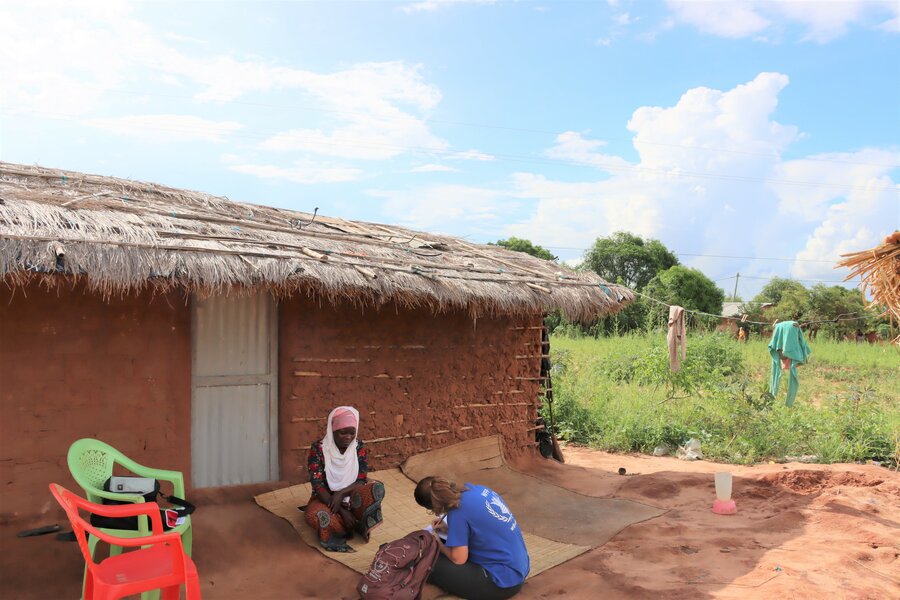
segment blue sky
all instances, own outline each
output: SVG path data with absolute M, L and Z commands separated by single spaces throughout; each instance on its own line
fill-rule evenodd
M 900 100 L 898 3 L 893 1 L 509 2 L 431 0 L 424 2 L 282 2 L 4 3 L 0 9 L 0 159 L 145 180 L 224 195 L 234 199 L 370 221 L 395 223 L 484 242 L 516 235 L 550 248 L 564 260 L 575 261 L 597 237 L 622 229 L 657 238 L 731 292 L 735 272 L 741 272 L 739 295 L 750 297 L 773 275 L 836 282 L 845 274 L 832 268 L 838 254 L 870 247 L 900 224 Z

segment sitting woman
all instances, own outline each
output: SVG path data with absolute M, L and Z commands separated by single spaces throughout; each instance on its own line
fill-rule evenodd
M 416 502 L 436 515 L 433 527 L 441 552 L 428 581 L 449 593 L 465 599 L 478 600 L 501 600 L 512 597 L 519 592 L 530 569 L 530 561 L 521 531 L 515 518 L 505 504 L 500 495 L 486 487 L 468 483 L 463 487 L 442 477 L 431 476 L 423 479 L 417 484 L 414 495 Z M 439 532 L 446 527 L 446 542 L 442 543 Z
M 320 544 L 329 551 L 352 551 L 346 542 L 357 531 L 367 542 L 370 531 L 382 522 L 381 502 L 386 491 L 382 482 L 368 481 L 367 450 L 361 441 L 357 440 L 359 417 L 357 410 L 351 407 L 342 406 L 336 408 L 329 414 L 326 433 L 323 439 L 312 444 L 308 454 L 308 467 L 312 489 L 312 496 L 305 510 L 306 522 L 318 531 Z

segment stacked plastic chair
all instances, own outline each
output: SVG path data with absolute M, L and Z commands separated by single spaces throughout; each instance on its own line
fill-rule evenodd
M 173 495 L 180 498 L 185 498 L 184 478 L 182 472 L 150 468 L 139 464 L 104 442 L 89 438 L 82 438 L 70 445 L 67 458 L 69 470 L 77 483 L 84 490 L 87 500 L 101 504 L 104 498 L 119 501 L 143 503 L 145 499 L 141 496 L 108 492 L 103 489 L 105 481 L 113 474 L 114 465 L 119 465 L 137 476 L 157 479 L 162 482 L 170 482 L 173 487 Z M 183 524 L 177 526 L 170 530 L 181 535 L 183 546 L 188 557 L 192 552 L 192 532 L 190 515 Z M 147 519 L 139 518 L 137 531 L 105 529 L 102 531 L 119 537 L 139 537 L 148 535 Z M 96 538 L 90 538 L 90 549 L 93 558 L 97 542 Z M 121 547 L 111 547 L 111 555 L 119 554 Z
M 183 548 L 181 534 L 172 532 L 164 533 L 157 503 L 143 503 L 120 505 L 103 505 L 87 501 L 54 482 L 50 487 L 51 493 L 66 513 L 86 563 L 84 600 L 111 600 L 161 589 L 163 600 L 179 600 L 181 585 L 186 586 L 186 600 L 201 600 L 198 574 L 195 565 Z M 149 535 L 122 537 L 110 534 L 93 526 L 79 514 L 80 510 L 107 517 L 146 517 L 151 527 Z M 137 549 L 108 557 L 100 562 L 95 562 L 88 544 L 88 535 L 114 546 Z

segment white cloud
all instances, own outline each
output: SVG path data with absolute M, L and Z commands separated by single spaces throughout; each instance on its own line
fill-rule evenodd
M 705 33 L 728 38 L 752 38 L 764 41 L 770 38 L 769 33 L 779 34 L 786 24 L 796 24 L 805 29 L 804 40 L 824 43 L 845 35 L 850 27 L 855 25 L 873 28 L 885 28 L 885 16 L 889 21 L 896 19 L 900 8 L 895 0 L 718 0 L 714 2 L 702 2 L 694 0 L 668 0 L 667 4 L 678 21 L 695 27 Z
M 556 144 L 545 152 L 546 157 L 555 159 L 593 166 L 608 171 L 614 171 L 630 167 L 630 163 L 617 156 L 596 152 L 596 149 L 605 146 L 606 142 L 599 140 L 593 140 L 585 139 L 580 133 L 570 131 L 557 135 Z
M 446 141 L 432 134 L 422 119 L 403 112 L 391 106 L 378 106 L 378 100 L 374 99 L 366 106 L 359 105 L 357 112 L 346 114 L 330 132 L 319 129 L 295 129 L 281 132 L 264 141 L 260 146 L 262 150 L 301 152 L 346 158 L 374 160 L 384 160 L 409 152 L 444 152 L 449 145 Z
M 137 138 L 149 142 L 169 142 L 192 141 L 222 142 L 232 133 L 240 129 L 242 124 L 232 121 L 213 121 L 194 116 L 184 115 L 157 114 L 155 115 L 138 115 L 109 118 L 88 119 L 84 121 L 88 125 L 120 135 Z
M 707 88 L 691 88 L 671 107 L 638 107 L 628 124 L 640 161 L 602 178 L 583 181 L 556 181 L 539 174 L 518 173 L 509 184 L 514 196 L 533 207 L 529 216 L 507 227 L 501 234 L 528 238 L 544 246 L 587 248 L 595 239 L 621 229 L 662 240 L 670 249 L 698 254 L 752 256 L 792 256 L 798 259 L 829 259 L 849 250 L 868 247 L 900 223 L 897 187 L 889 175 L 897 169 L 896 151 L 878 149 L 818 155 L 799 160 L 784 161 L 780 155 L 801 136 L 797 129 L 772 120 L 779 94 L 789 81 L 779 73 L 761 73 L 754 80 L 724 91 Z M 547 155 L 591 163 L 603 171 L 612 157 L 601 153 L 604 143 L 568 131 L 557 137 Z M 686 256 L 686 262 L 714 277 L 740 272 L 749 276 L 769 276 L 770 263 Z M 791 266 L 793 276 L 837 280 L 831 264 L 799 261 Z M 777 181 L 802 182 L 797 186 Z
M 831 265 L 811 261 L 828 260 L 837 261 L 841 254 L 858 251 L 878 244 L 885 234 L 900 226 L 900 191 L 889 174 L 898 168 L 896 153 L 875 149 L 868 149 L 857 152 L 826 154 L 784 162 L 776 171 L 779 177 L 791 181 L 810 181 L 824 184 L 820 186 L 796 186 L 774 183 L 770 185 L 778 197 L 778 210 L 785 218 L 805 221 L 812 230 L 806 238 L 804 247 L 796 254 L 797 261 L 791 265 L 791 273 L 798 278 L 834 279 L 848 275 L 846 271 L 835 272 Z
M 881 179 L 895 169 L 900 168 L 896 153 L 874 148 L 855 152 L 839 153 L 826 153 L 780 163 L 773 170 L 774 182 L 770 185 L 780 199 L 779 212 L 794 218 L 801 218 L 809 222 L 818 221 L 831 204 L 846 196 L 857 197 L 857 193 L 890 184 Z M 800 182 L 815 182 L 814 186 L 783 183 L 777 181 Z
M 209 43 L 205 40 L 193 37 L 183 35 L 172 32 L 169 32 L 164 35 L 165 39 L 167 39 L 179 42 L 185 42 L 195 44 L 205 44 Z
M 497 158 L 492 155 L 484 153 L 474 149 L 463 151 L 446 153 L 445 158 L 453 160 L 464 160 L 487 161 L 493 161 Z
M 421 12 L 433 12 L 445 7 L 462 4 L 494 4 L 497 0 L 420 0 L 422 1 L 412 2 L 399 7 L 399 10 L 407 14 L 413 14 Z
M 777 106 L 778 94 L 789 82 L 788 77 L 778 73 L 761 73 L 751 81 L 726 92 L 703 87 L 689 89 L 673 107 L 641 107 L 634 112 L 627 126 L 634 134 L 634 146 L 641 153 L 641 167 L 665 170 L 730 172 L 739 176 L 756 173 L 761 166 L 769 163 L 799 135 L 796 127 L 782 125 L 768 118 Z M 721 169 L 727 164 L 731 170 Z
M 747 37 L 764 31 L 771 25 L 771 21 L 759 14 L 749 2 L 737 2 L 730 0 L 723 0 L 716 2 L 693 2 L 685 0 L 670 0 L 668 4 L 678 19 L 694 26 L 701 31 L 723 37 L 736 38 Z
M 369 190 L 368 195 L 382 199 L 382 211 L 389 221 L 417 229 L 455 234 L 475 234 L 480 232 L 497 231 L 506 215 L 517 206 L 517 202 L 505 192 L 472 186 L 444 184 L 403 190 Z
M 512 221 L 493 235 L 525 237 L 545 246 L 586 248 L 598 237 L 621 229 L 662 240 L 672 249 L 700 254 L 789 255 L 798 251 L 814 227 L 795 227 L 794 219 L 777 219 L 780 201 L 768 180 L 787 176 L 778 172 L 782 152 L 800 136 L 796 128 L 772 120 L 780 91 L 788 84 L 788 77 L 777 73 L 760 73 L 754 80 L 725 91 L 699 87 L 686 91 L 672 107 L 638 107 L 627 124 L 640 160 L 632 164 L 619 156 L 603 152 L 605 143 L 571 131 L 559 135 L 545 154 L 553 159 L 592 165 L 604 175 L 580 181 L 558 181 L 538 173 L 516 173 L 507 184 L 492 187 L 436 186 L 381 193 L 380 197 L 391 199 L 387 216 L 421 228 L 445 227 L 443 216 L 460 202 L 462 214 L 507 215 L 503 220 L 490 220 L 497 226 Z M 687 262 L 716 275 L 723 263 L 697 258 Z M 448 222 L 468 232 L 468 220 L 455 212 Z M 759 265 L 734 264 L 742 272 L 752 276 Z M 508 212 L 514 206 L 521 210 L 517 213 Z
M 886 20 L 882 23 L 878 25 L 878 29 L 892 33 L 900 32 L 900 15 L 891 18 Z
M 189 41 L 175 34 L 159 34 L 131 13 L 131 7 L 123 3 L 70 3 L 46 5 L 37 3 L 5 3 L 0 6 L 0 81 L 4 82 L 4 106 L 64 119 L 87 113 L 104 106 L 111 90 L 128 87 L 131 82 L 156 81 L 181 88 L 179 93 L 192 93 L 195 101 L 205 103 L 230 101 L 252 92 L 293 90 L 304 94 L 307 105 L 311 98 L 317 126 L 287 131 L 273 137 L 265 146 L 330 156 L 379 159 L 392 157 L 412 147 L 445 150 L 447 143 L 430 132 L 424 119 L 441 98 L 440 90 L 425 81 L 418 66 L 399 62 L 363 63 L 330 73 L 320 73 L 267 62 L 259 57 L 243 58 L 209 52 L 204 48 L 178 49 L 171 42 Z
M 417 173 L 440 172 L 460 172 L 460 169 L 453 168 L 445 165 L 429 163 L 410 169 L 410 172 Z
M 519 173 L 513 176 L 512 186 L 517 197 L 523 199 L 537 199 L 536 209 L 530 218 L 508 227 L 506 234 L 540 241 L 541 245 L 550 246 L 587 248 L 598 236 L 622 229 L 646 236 L 657 235 L 663 224 L 663 211 L 657 200 L 667 187 L 648 179 L 615 178 L 599 181 L 565 182 L 551 180 L 542 175 L 527 173 Z
M 827 1 L 823 0 L 790 1 L 782 0 L 770 6 L 786 20 L 800 23 L 808 29 L 804 39 L 820 43 L 824 43 L 845 35 L 851 25 L 876 25 L 870 17 L 880 20 L 889 15 L 896 16 L 900 7 L 896 1 L 858 0 Z
M 299 152 L 353 159 L 384 160 L 409 152 L 443 152 L 448 146 L 446 141 L 432 134 L 423 118 L 440 101 L 441 95 L 437 88 L 424 82 L 418 67 L 395 62 L 387 63 L 364 63 L 336 73 L 315 76 L 308 80 L 305 90 L 325 106 L 330 107 L 326 114 L 333 127 L 328 131 L 318 128 L 299 128 L 278 133 L 260 144 L 262 150 Z
M 60 112 L 80 114 L 95 105 L 102 94 L 101 88 L 114 85 L 118 82 L 125 63 L 121 52 L 109 40 L 116 37 L 116 24 L 128 22 L 127 9 L 118 3 L 91 3 L 76 7 L 68 4 L 49 5 L 37 2 L 0 2 L 0 79 L 3 83 L 3 101 L 7 108 L 27 109 L 36 112 Z
M 233 164 L 228 167 L 231 171 L 252 175 L 262 179 L 275 180 L 281 180 L 304 184 L 334 183 L 352 181 L 360 179 L 364 173 L 359 169 L 348 167 L 323 165 L 305 161 L 299 161 L 292 166 L 286 167 L 274 165 L 246 164 Z
M 840 201 L 830 205 L 823 212 L 824 216 L 806 239 L 804 247 L 796 254 L 797 261 L 791 264 L 791 274 L 798 278 L 809 278 L 830 280 L 841 279 L 850 273 L 845 269 L 834 270 L 834 266 L 826 263 L 805 261 L 838 260 L 841 255 L 870 248 L 881 242 L 884 236 L 900 224 L 900 201 L 897 187 L 887 176 L 869 183 L 866 189 L 852 192 Z

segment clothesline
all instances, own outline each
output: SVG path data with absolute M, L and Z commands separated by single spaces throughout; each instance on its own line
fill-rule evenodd
M 823 323 L 830 323 L 844 321 L 863 320 L 873 316 L 878 317 L 883 315 L 868 315 L 861 313 L 843 313 L 832 319 L 827 319 L 811 321 L 804 321 L 797 323 L 801 327 L 808 325 Z M 725 319 L 737 321 L 742 323 L 766 326 L 772 325 L 774 323 L 747 320 L 743 320 L 739 317 L 733 317 L 713 314 L 697 310 L 688 309 L 684 308 L 685 312 L 700 315 L 721 319 Z M 666 307 L 671 307 L 672 305 L 637 291 L 632 290 L 634 294 L 642 297 Z M 844 318 L 850 315 L 863 315 L 854 317 Z

